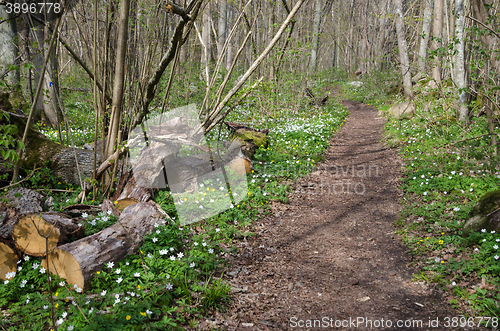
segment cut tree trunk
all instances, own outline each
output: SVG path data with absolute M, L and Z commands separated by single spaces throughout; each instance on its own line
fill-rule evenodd
M 17 249 L 29 255 L 36 256 L 45 256 L 47 252 L 47 248 L 49 252 L 60 244 L 65 243 L 71 239 L 77 238 L 81 238 L 85 235 L 85 231 L 84 227 L 78 224 L 79 219 L 73 219 L 65 214 L 52 212 L 54 213 L 41 213 L 24 215 L 19 217 L 15 223 L 12 230 L 12 238 Z M 46 237 L 48 237 L 48 248 L 46 245 Z
M 20 215 L 31 213 L 38 213 L 42 212 L 45 198 L 38 192 L 22 187 L 17 187 L 7 192 L 2 198 L 2 199 L 6 201 L 0 204 L 0 238 L 14 247 L 12 240 L 12 230 Z
M 127 255 L 135 252 L 141 246 L 144 235 L 153 231 L 155 224 L 165 224 L 165 215 L 155 202 L 140 202 L 124 209 L 117 223 L 95 234 L 55 248 L 48 256 L 50 271 L 66 279 L 69 284 L 76 285 L 83 289 L 88 286 L 92 277 L 97 271 L 102 269 L 104 263 L 120 261 Z M 42 264 L 47 269 L 47 259 L 43 259 Z
M 19 165 L 24 171 L 33 170 L 34 166 L 42 166 L 45 161 L 49 161 L 47 166 L 51 169 L 51 174 L 62 181 L 77 185 L 81 184 L 78 176 L 77 165 L 75 158 L 75 153 L 78 160 L 78 167 L 81 171 L 82 179 L 88 178 L 92 178 L 94 151 L 68 147 L 51 141 L 34 129 L 30 129 L 27 137 L 26 148 L 23 159 Z M 25 118 L 14 114 L 10 114 L 10 124 L 15 124 L 18 128 L 18 134 L 17 138 L 21 141 L 26 122 Z M 101 154 L 97 150 L 97 163 L 100 164 Z M 0 124 L 6 124 L 7 120 L 3 117 L 0 121 Z
M 0 242 L 0 279 L 7 280 L 7 273 L 16 272 L 17 270 L 17 266 L 18 256 L 14 250 L 8 245 L 6 243 Z M 13 277 L 8 277 L 11 278 Z

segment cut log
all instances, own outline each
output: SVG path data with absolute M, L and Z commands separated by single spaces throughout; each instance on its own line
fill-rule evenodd
M 132 198 L 125 198 L 116 201 L 116 207 L 120 212 L 122 211 L 129 206 L 130 206 L 139 202 L 141 202 L 136 199 Z M 143 202 L 145 202 L 144 200 Z
M 129 198 L 135 199 L 137 201 L 145 202 L 150 200 L 153 196 L 152 188 L 146 188 L 138 185 L 136 181 L 134 176 L 132 175 L 132 171 L 126 173 L 121 177 L 117 190 L 113 196 L 114 200 L 118 201 Z
M 28 213 L 38 213 L 43 211 L 44 202 L 45 198 L 37 192 L 23 187 L 17 187 L 7 192 L 3 197 L 4 202 L 0 204 L 0 237 L 11 243 L 11 238 L 12 230 L 19 216 Z
M 83 149 L 66 147 L 66 146 L 52 142 L 42 134 L 34 129 L 30 128 L 27 135 L 26 150 L 20 164 L 21 167 L 25 172 L 33 169 L 35 164 L 42 165 L 44 161 L 48 161 L 48 166 L 51 170 L 51 175 L 69 183 L 79 185 L 81 180 L 78 177 L 77 166 L 75 158 L 75 152 L 78 160 L 78 166 L 82 176 L 82 181 L 87 177 L 91 178 L 94 164 L 94 151 Z M 22 140 L 22 136 L 25 129 L 26 119 L 20 116 L 11 115 L 9 121 L 4 117 L 0 120 L 0 124 L 15 124 L 18 128 L 17 139 Z M 101 156 L 100 151 L 97 151 L 97 163 L 100 164 Z
M 7 276 L 8 273 L 17 272 L 17 266 L 18 256 L 14 250 L 6 244 L 0 241 L 0 278 L 4 280 L 8 279 Z
M 165 217 L 163 211 L 158 210 L 158 205 L 151 201 L 149 202 L 140 202 L 124 209 L 117 223 L 95 234 L 67 244 L 57 247 L 41 262 L 45 268 L 49 259 L 50 272 L 54 273 L 65 279 L 69 284 L 76 285 L 83 289 L 87 288 L 90 280 L 97 271 L 102 269 L 104 263 L 120 261 L 127 255 L 135 252 L 141 246 L 143 236 L 153 231 L 155 224 L 165 224 Z
M 50 251 L 58 245 L 65 243 L 71 239 L 84 237 L 85 231 L 84 227 L 79 225 L 77 219 L 73 219 L 64 214 L 58 213 L 40 213 L 36 214 L 28 214 L 19 217 L 12 229 L 12 238 L 17 249 L 29 255 L 36 256 L 46 256 L 46 238 L 48 235 L 48 250 Z

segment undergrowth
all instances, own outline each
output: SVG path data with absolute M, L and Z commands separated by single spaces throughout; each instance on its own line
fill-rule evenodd
M 484 230 L 467 236 L 462 236 L 462 229 L 469 217 L 470 210 L 485 193 L 499 188 L 500 174 L 498 170 L 498 157 L 493 156 L 492 142 L 489 136 L 478 137 L 488 132 L 486 117 L 471 116 L 471 123 L 467 128 L 456 122 L 453 94 L 448 91 L 434 92 L 427 95 L 420 94 L 417 85 L 415 98 L 416 116 L 410 120 L 389 119 L 385 128 L 386 144 L 398 148 L 403 161 L 404 171 L 401 186 L 404 192 L 403 206 L 396 224 L 401 237 L 413 256 L 413 264 L 419 271 L 414 277 L 414 281 L 424 281 L 440 288 L 446 300 L 467 316 L 482 316 L 496 318 L 500 316 L 500 291 L 500 234 Z M 344 83 L 343 90 L 349 97 L 373 104 L 383 111 L 391 105 L 404 101 L 400 95 L 389 93 L 388 84 L 382 80 L 379 88 L 368 80 L 361 79 L 364 83 L 360 89 Z M 497 126 L 495 132 L 500 132 Z
M 226 211 L 203 221 L 182 227 L 179 222 L 173 197 L 168 190 L 155 191 L 155 200 L 170 216 L 164 223 L 156 224 L 154 232 L 144 237 L 143 243 L 138 251 L 122 260 L 103 264 L 85 291 L 53 275 L 50 282 L 53 295 L 53 306 L 48 295 L 47 271 L 41 265 L 41 258 L 24 255 L 18 260 L 17 272 L 8 274 L 0 292 L 0 303 L 4 311 L 0 326 L 5 330 L 50 330 L 53 308 L 56 324 L 60 330 L 176 330 L 197 326 L 204 316 L 216 310 L 225 310 L 230 304 L 229 286 L 222 278 L 227 258 L 238 253 L 230 243 L 253 235 L 252 223 L 269 212 L 271 201 L 287 202 L 288 182 L 312 171 L 322 158 L 329 140 L 345 121 L 348 112 L 335 100 L 320 109 L 302 103 L 290 104 L 291 94 L 276 95 L 276 100 L 264 99 L 270 88 L 265 86 L 255 92 L 251 98 L 237 107 L 227 120 L 249 122 L 257 128 L 270 129 L 268 144 L 260 146 L 255 155 L 254 168 L 247 176 L 248 192 L 246 197 Z M 54 198 L 54 206 L 57 211 L 73 203 L 79 191 L 78 187 L 58 181 L 44 168 L 39 174 L 35 174 L 29 183 L 32 188 L 45 183 L 44 192 Z M 81 215 L 87 236 L 115 222 L 113 215 L 89 212 Z M 227 128 L 220 127 L 220 134 L 214 130 L 209 139 L 228 138 Z M 324 80 L 312 87 L 317 94 L 328 81 Z M 203 204 L 211 203 L 202 197 L 198 200 Z M 98 205 L 102 201 L 89 201 L 86 203 Z

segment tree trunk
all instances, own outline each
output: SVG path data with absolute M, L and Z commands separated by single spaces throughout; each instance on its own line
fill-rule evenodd
M 413 96 L 412 87 L 410 66 L 409 61 L 407 49 L 407 44 L 405 35 L 404 30 L 403 15 L 402 6 L 401 0 L 395 0 L 395 11 L 396 29 L 398 42 L 399 52 L 401 64 L 401 69 L 403 78 L 404 92 L 405 96 L 409 99 Z
M 82 177 L 82 181 L 87 177 L 92 177 L 94 151 L 67 147 L 63 145 L 55 143 L 48 139 L 40 133 L 31 128 L 28 133 L 26 144 L 26 149 L 23 159 L 20 163 L 20 166 L 25 172 L 33 170 L 35 166 L 39 167 L 43 165 L 44 161 L 48 161 L 48 167 L 52 170 L 51 175 L 63 181 L 78 185 L 80 184 L 80 179 L 78 176 L 77 167 L 74 153 L 76 152 L 78 163 Z M 0 124 L 10 123 L 16 125 L 19 129 L 17 138 L 21 141 L 26 122 L 24 118 L 11 114 L 9 123 L 4 119 L 0 120 Z M 98 164 L 102 158 L 100 151 L 97 151 Z
M 425 5 L 424 12 L 424 16 L 422 26 L 422 35 L 420 39 L 420 45 L 418 57 L 418 69 L 421 74 L 425 73 L 425 68 L 426 64 L 428 41 L 429 41 L 431 24 L 432 18 L 433 0 L 424 0 Z
M 444 0 L 435 0 L 434 9 L 433 31 L 432 50 L 437 51 L 442 45 L 441 40 L 442 36 L 443 24 L 443 12 Z M 441 56 L 435 53 L 434 58 L 434 65 L 432 71 L 432 77 L 437 84 L 441 84 Z
M 227 49 L 226 58 L 226 70 L 230 70 L 233 60 L 233 44 L 231 40 L 230 42 Z M 226 7 L 227 13 L 227 19 L 226 24 L 230 24 L 232 20 L 233 14 L 233 12 L 232 5 L 228 3 Z
M 118 24 L 119 28 L 118 32 L 117 49 L 115 72 L 115 77 L 113 89 L 113 94 L 112 107 L 108 134 L 107 145 L 105 151 L 105 159 L 106 159 L 113 154 L 118 143 L 120 126 L 123 101 L 124 85 L 126 66 L 127 40 L 128 38 L 128 26 L 129 14 L 130 0 L 122 0 L 120 4 L 119 22 Z
M 467 84 L 465 70 L 465 39 L 464 28 L 465 24 L 464 11 L 464 0 L 456 0 L 455 5 L 456 13 L 456 24 L 455 35 L 458 41 L 456 45 L 457 49 L 457 53 L 454 60 L 455 70 L 454 77 L 458 90 L 459 102 L 459 106 L 457 111 L 459 120 L 465 124 L 468 120 L 467 92 L 466 94 Z
M 471 0 L 471 3 L 475 18 L 481 22 L 485 24 L 488 22 L 489 14 L 485 6 L 484 0 Z M 485 49 L 489 50 L 493 49 L 494 50 L 498 49 L 498 37 L 489 35 L 489 32 L 479 34 L 480 39 L 482 44 Z M 494 70 L 498 75 L 500 72 L 500 60 L 498 57 L 498 51 L 494 51 L 490 58 L 491 64 Z M 478 28 L 483 29 L 481 26 Z
M 319 44 L 320 25 L 321 21 L 321 13 L 322 5 L 321 0 L 315 0 L 315 12 L 314 17 L 312 42 L 311 59 L 311 66 L 310 68 L 312 73 L 316 72 L 317 62 L 317 56 Z
M 219 5 L 219 12 L 218 27 L 217 50 L 217 56 L 219 59 L 222 55 L 222 51 L 224 44 L 226 40 L 226 36 L 227 16 L 227 0 L 220 0 Z M 226 67 L 225 66 L 226 61 L 225 63 L 224 59 L 222 62 L 222 66 Z
M 8 14 L 4 5 L 0 6 L 0 21 L 10 18 L 10 20 L 7 20 L 0 24 L 0 75 L 7 71 L 11 65 L 19 65 L 19 61 L 17 59 L 18 54 L 17 29 L 16 21 L 13 13 Z M 11 71 L 7 76 L 6 82 L 13 87 L 17 88 L 20 84 L 20 79 L 19 68 Z
M 6 280 L 14 277 L 7 277 L 8 273 L 12 274 L 17 272 L 17 266 L 18 256 L 14 250 L 8 245 L 6 243 L 0 242 L 0 279 Z
M 202 54 L 201 62 L 205 69 L 207 84 L 209 84 L 210 71 L 209 67 L 211 60 L 211 36 L 210 21 L 211 17 L 210 4 L 208 2 L 203 12 L 203 21 L 202 38 L 204 50 Z
M 57 245 L 63 244 L 74 238 L 81 238 L 85 235 L 85 231 L 84 227 L 78 224 L 78 219 L 73 219 L 65 214 L 57 213 L 38 213 L 24 215 L 18 218 L 12 230 L 12 238 L 17 249 L 29 255 L 42 257 L 46 255 L 46 241 L 45 237 L 48 237 L 48 251 L 52 251 Z
M 49 262 L 50 271 L 67 280 L 69 284 L 76 285 L 83 289 L 88 286 L 90 281 L 97 271 L 102 269 L 105 263 L 119 261 L 129 254 L 135 253 L 142 243 L 143 237 L 153 231 L 155 224 L 161 224 L 165 222 L 165 215 L 154 202 L 139 202 L 124 209 L 117 223 L 95 234 L 67 244 L 57 247 L 42 261 L 42 265 L 47 269 L 47 258 Z

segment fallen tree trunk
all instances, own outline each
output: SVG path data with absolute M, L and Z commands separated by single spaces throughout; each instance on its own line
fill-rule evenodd
M 17 266 L 18 256 L 14 250 L 14 249 L 5 243 L 0 242 L 0 278 L 4 280 L 12 278 L 11 276 L 7 277 L 10 272 L 15 274 L 17 270 Z
M 95 234 L 67 244 L 57 247 L 42 261 L 42 265 L 47 269 L 47 258 L 49 262 L 50 271 L 66 279 L 69 284 L 76 285 L 83 289 L 88 285 L 92 277 L 97 271 L 102 269 L 104 263 L 120 261 L 127 255 L 135 252 L 141 244 L 143 236 L 153 231 L 155 224 L 161 224 L 165 222 L 165 215 L 154 202 L 140 202 L 124 209 L 117 223 Z
M 48 161 L 48 166 L 52 171 L 52 175 L 66 182 L 73 184 L 80 185 L 80 179 L 77 170 L 77 162 L 75 158 L 75 153 L 78 160 L 78 166 L 80 170 L 82 178 L 82 183 L 85 178 L 91 178 L 94 164 L 94 151 L 83 149 L 73 148 L 52 142 L 42 134 L 34 129 L 29 128 L 24 156 L 20 163 L 20 167 L 26 172 L 33 169 L 35 165 L 43 165 L 45 161 Z M 18 128 L 18 133 L 16 138 L 20 140 L 25 129 L 26 121 L 24 117 L 13 114 L 10 114 L 9 124 L 15 124 Z M 101 163 L 101 154 L 97 150 L 97 163 Z M 7 124 L 7 120 L 4 116 L 0 121 L 0 124 Z
M 46 255 L 48 249 L 49 252 L 60 244 L 63 244 L 74 238 L 82 238 L 85 234 L 85 228 L 80 224 L 78 224 L 78 219 L 73 219 L 65 214 L 52 212 L 50 213 L 28 214 L 18 218 L 12 230 L 12 238 L 17 249 L 29 255 L 42 257 Z M 46 237 L 48 237 L 48 248 L 46 245 Z

